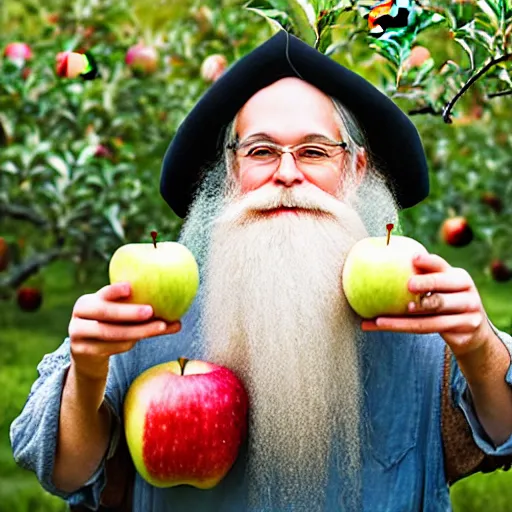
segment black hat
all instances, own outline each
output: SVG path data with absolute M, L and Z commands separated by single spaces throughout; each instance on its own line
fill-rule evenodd
M 267 41 L 232 65 L 205 93 L 181 124 L 168 148 L 163 161 L 160 185 L 161 195 L 177 215 L 185 218 L 200 180 L 201 169 L 215 161 L 219 153 L 225 129 L 245 103 L 258 91 L 285 77 L 298 77 L 313 85 L 328 95 L 337 98 L 354 115 L 365 134 L 370 151 L 387 177 L 401 209 L 413 206 L 428 197 L 429 187 L 427 162 L 419 135 L 414 125 L 404 112 L 391 100 L 363 78 L 285 31 L 280 31 Z

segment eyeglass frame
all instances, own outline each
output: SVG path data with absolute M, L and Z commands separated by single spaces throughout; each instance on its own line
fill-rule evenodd
M 269 147 L 277 150 L 278 154 L 274 162 L 278 163 L 276 169 L 279 167 L 283 154 L 287 153 L 291 154 L 297 166 L 298 162 L 295 153 L 302 146 L 314 145 L 315 141 L 307 141 L 292 145 L 281 145 L 269 140 L 261 139 L 263 140 L 256 140 L 252 142 L 248 142 L 240 143 L 237 141 L 226 145 L 226 149 L 233 151 L 235 153 L 245 145 L 261 143 Z M 317 142 L 317 144 L 333 147 L 338 147 L 346 152 L 350 152 L 347 141 L 333 141 L 335 140 L 327 142 Z M 242 155 L 243 159 L 251 155 Z M 334 157 L 328 157 L 329 161 Z

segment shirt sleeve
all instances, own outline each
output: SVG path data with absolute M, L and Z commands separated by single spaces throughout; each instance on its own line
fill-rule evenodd
M 60 412 L 61 399 L 64 381 L 70 364 L 70 347 L 68 337 L 59 348 L 51 354 L 45 355 L 37 367 L 38 377 L 32 386 L 26 402 L 20 414 L 12 423 L 10 429 L 10 438 L 14 459 L 19 466 L 35 473 L 42 487 L 52 494 L 60 497 L 72 505 L 84 505 L 94 510 L 98 508 L 101 493 L 106 484 L 105 467 L 105 460 L 112 456 L 115 450 L 120 426 L 120 413 L 121 403 L 114 376 L 114 372 L 109 369 L 109 373 L 104 400 L 112 416 L 112 433 L 106 456 L 96 471 L 80 490 L 72 493 L 63 492 L 56 488 L 52 480 Z
M 467 383 L 454 357 L 452 358 L 451 379 L 451 391 L 454 402 L 463 412 L 470 427 L 472 435 L 477 445 L 486 455 L 497 456 L 512 456 L 512 436 L 497 447 L 487 434 L 478 419 L 472 400 Z M 489 322 L 493 330 L 506 347 L 512 359 L 512 337 L 508 334 L 499 330 Z M 509 367 L 505 377 L 507 384 L 512 388 L 512 367 L 509 363 Z

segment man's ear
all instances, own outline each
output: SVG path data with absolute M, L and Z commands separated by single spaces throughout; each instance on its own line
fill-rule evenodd
M 366 152 L 362 147 L 358 152 L 356 158 L 356 172 L 355 181 L 357 186 L 359 186 L 363 180 L 365 176 L 368 171 L 367 166 L 368 162 Z

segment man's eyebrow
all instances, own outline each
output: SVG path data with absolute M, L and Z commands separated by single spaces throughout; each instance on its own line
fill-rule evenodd
M 321 142 L 332 143 L 333 139 L 325 135 L 317 133 L 312 133 L 307 135 L 300 139 L 298 143 L 311 142 Z M 249 135 L 243 142 L 245 143 L 250 142 L 257 140 L 262 141 L 260 140 L 267 141 L 278 143 L 278 141 L 274 137 L 269 134 L 265 132 L 260 132 Z

